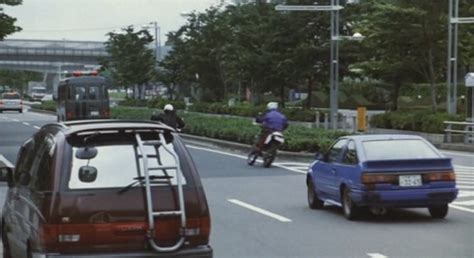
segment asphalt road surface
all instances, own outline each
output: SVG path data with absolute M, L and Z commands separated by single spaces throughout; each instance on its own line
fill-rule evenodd
M 271 169 L 264 169 L 259 162 L 252 167 L 247 166 L 243 154 L 225 151 L 189 143 L 188 146 L 202 178 L 211 211 L 212 224 L 211 243 L 217 257 L 372 257 L 376 258 L 393 257 L 474 257 L 474 153 L 443 151 L 446 156 L 452 157 L 455 165 L 460 196 L 452 205 L 447 218 L 443 220 L 433 220 L 426 209 L 402 209 L 394 210 L 383 216 L 370 216 L 360 221 L 353 222 L 345 220 L 339 207 L 327 205 L 324 210 L 312 210 L 307 207 L 306 198 L 305 173 L 309 164 L 280 160 Z M 0 115 L 0 152 L 14 164 L 19 146 L 43 124 L 56 121 L 54 116 L 26 112 L 22 114 L 6 112 Z M 5 189 L 4 185 L 0 189 L 0 203 L 4 202 Z

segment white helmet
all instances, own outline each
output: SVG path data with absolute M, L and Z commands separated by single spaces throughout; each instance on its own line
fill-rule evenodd
M 278 103 L 276 102 L 269 102 L 267 105 L 267 109 L 269 110 L 273 109 L 277 109 L 278 107 Z
M 166 110 L 170 111 L 173 111 L 174 109 L 174 108 L 171 104 L 167 104 L 165 105 L 163 110 L 168 111 Z

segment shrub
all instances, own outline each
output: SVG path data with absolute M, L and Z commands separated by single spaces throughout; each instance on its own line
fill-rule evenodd
M 444 133 L 445 125 L 442 123 L 447 120 L 452 121 L 463 121 L 464 117 L 457 115 L 452 115 L 445 113 L 433 113 L 429 110 L 419 110 L 417 111 L 398 111 L 374 115 L 371 119 L 370 123 L 372 127 L 413 131 L 416 131 L 428 133 Z
M 40 104 L 34 104 L 33 103 L 32 108 L 36 109 L 40 109 L 45 110 L 56 112 L 57 102 L 53 101 L 45 101 Z
M 227 118 L 206 116 L 205 114 L 187 113 L 179 113 L 185 121 L 186 125 L 184 129 L 184 133 L 237 142 L 252 145 L 255 137 L 260 130 L 258 126 L 253 125 L 249 119 L 243 118 Z M 319 149 L 327 149 L 333 140 L 346 134 L 345 132 L 332 131 L 328 131 L 321 129 L 312 129 L 304 127 L 294 126 L 290 126 L 284 133 L 287 142 L 280 149 L 290 151 L 298 151 L 313 152 Z M 148 120 L 156 109 L 117 107 L 111 109 L 112 118 L 119 119 L 131 119 Z

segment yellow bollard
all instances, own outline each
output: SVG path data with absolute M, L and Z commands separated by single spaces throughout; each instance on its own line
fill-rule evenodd
M 366 123 L 367 123 L 366 119 L 367 115 L 367 111 L 366 107 L 358 107 L 357 110 L 357 130 L 360 132 L 366 132 L 367 130 L 367 128 Z

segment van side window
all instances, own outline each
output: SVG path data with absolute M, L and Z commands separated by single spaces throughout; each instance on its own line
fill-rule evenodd
M 53 170 L 53 165 L 55 149 L 55 144 L 54 140 L 51 136 L 45 137 L 45 139 L 38 153 L 38 158 L 35 164 L 35 168 L 33 172 L 31 183 L 30 185 L 32 189 L 39 191 L 46 191 L 51 190 L 51 186 Z
M 15 184 L 28 185 L 31 178 L 31 174 L 30 174 L 35 157 L 35 142 L 33 138 L 29 139 L 22 147 L 22 149 L 17 159 L 17 168 L 14 177 Z

